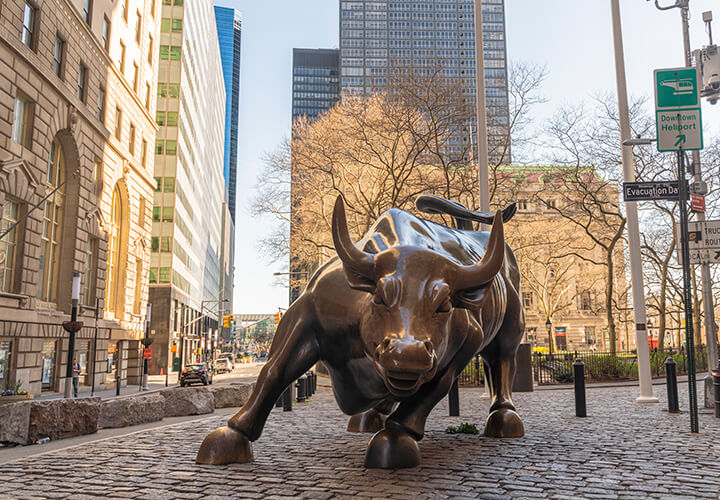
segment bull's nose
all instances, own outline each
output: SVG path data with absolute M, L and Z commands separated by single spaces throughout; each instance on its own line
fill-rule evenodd
M 387 338 L 378 346 L 377 355 L 377 359 L 388 370 L 422 373 L 431 369 L 434 363 L 434 350 L 432 342 L 428 340 L 422 341 L 408 336 L 398 338 Z

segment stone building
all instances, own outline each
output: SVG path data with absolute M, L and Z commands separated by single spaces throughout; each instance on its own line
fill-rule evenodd
M 90 384 L 93 377 L 98 390 L 113 385 L 118 374 L 122 385 L 139 381 L 139 351 L 147 299 L 153 186 L 152 163 L 156 132 L 155 114 L 160 0 L 9 0 L 0 4 L 0 209 L 3 233 L 0 243 L 0 390 L 20 381 L 29 392 L 58 391 L 63 386 L 67 355 L 67 335 L 60 325 L 69 319 L 72 273 L 79 272 L 82 280 L 79 315 L 85 326 L 77 335 L 75 356 L 84 368 L 81 383 Z
M 602 245 L 610 245 L 620 227 L 619 191 L 616 183 L 603 181 L 592 168 L 581 167 L 525 166 L 506 166 L 497 169 L 493 204 L 498 206 L 517 201 L 518 211 L 506 228 L 506 239 L 515 252 L 523 278 L 521 292 L 526 314 L 526 341 L 537 347 L 549 347 L 549 334 L 556 349 L 606 351 L 610 348 L 606 303 L 607 269 L 604 264 L 608 256 Z M 627 307 L 629 293 L 625 277 L 625 261 L 621 231 L 612 251 L 613 273 L 612 309 L 615 320 L 617 351 L 635 348 L 634 335 L 629 335 L 626 327 L 630 312 Z M 608 214 L 605 219 L 598 216 L 601 211 Z M 585 231 L 586 226 L 592 236 Z

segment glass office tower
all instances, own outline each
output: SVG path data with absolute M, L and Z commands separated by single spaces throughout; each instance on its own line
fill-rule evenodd
M 238 121 L 239 109 L 241 38 L 241 30 L 242 24 L 241 13 L 232 8 L 214 6 L 215 14 L 225 87 L 226 99 L 225 124 L 224 176 L 228 191 L 228 204 L 233 224 L 235 221 L 237 166 Z
M 340 0 L 340 13 L 341 88 L 344 93 L 369 94 L 387 87 L 389 71 L 394 67 L 412 68 L 416 75 L 428 74 L 440 65 L 443 77 L 460 79 L 465 88 L 465 94 L 474 99 L 476 84 L 475 77 L 474 0 L 416 0 L 412 1 L 360 0 L 350 1 Z M 509 118 L 508 103 L 504 0 L 482 0 L 486 101 L 489 120 L 489 150 L 494 150 L 493 145 L 504 138 Z M 458 139 L 466 142 L 470 135 Z M 504 162 L 510 163 L 509 155 Z
M 294 48 L 293 53 L 293 96 L 292 115 L 293 121 L 302 115 L 312 119 L 328 110 L 340 99 L 340 82 L 339 51 L 335 49 L 302 49 Z

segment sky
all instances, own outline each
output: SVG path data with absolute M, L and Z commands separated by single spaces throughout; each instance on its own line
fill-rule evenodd
M 288 289 L 277 284 L 272 273 L 288 270 L 285 262 L 270 263 L 258 250 L 257 241 L 272 230 L 274 220 L 250 216 L 250 207 L 264 155 L 277 149 L 291 129 L 291 77 L 293 48 L 337 48 L 339 35 L 339 0 L 223 0 L 217 4 L 238 9 L 242 13 L 241 86 L 239 128 L 234 309 L 235 314 L 274 312 L 288 305 Z M 508 58 L 509 63 L 522 62 L 544 65 L 548 75 L 540 92 L 548 100 L 533 110 L 534 127 L 542 127 L 559 107 L 590 101 L 596 94 L 616 92 L 610 0 L 505 0 Z M 680 13 L 678 9 L 659 11 L 650 0 L 620 0 L 628 92 L 632 96 L 653 96 L 653 69 L 684 66 Z M 690 0 L 690 31 L 692 48 L 696 49 L 709 43 L 701 14 L 715 6 L 714 32 L 720 37 L 720 6 L 716 0 Z M 720 104 L 713 106 L 703 102 L 703 127 L 720 127 Z M 661 6 L 674 4 L 674 0 L 659 0 Z

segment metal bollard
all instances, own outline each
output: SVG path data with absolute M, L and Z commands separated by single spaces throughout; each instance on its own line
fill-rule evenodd
M 297 390 L 296 401 L 299 403 L 304 402 L 307 398 L 307 378 L 304 374 L 303 376 L 299 377 L 296 383 Z
M 668 357 L 665 362 L 668 405 L 668 411 L 672 413 L 679 413 L 678 391 L 677 386 L 676 363 L 671 357 Z
M 587 417 L 586 406 L 585 383 L 584 367 L 584 363 L 579 357 L 573 364 L 575 400 L 575 409 L 577 417 Z
M 449 416 L 459 416 L 459 397 L 458 382 L 456 378 L 452 385 L 448 394 Z
M 117 373 L 115 378 L 116 384 L 116 396 L 119 396 L 120 394 L 120 390 L 121 380 L 120 375 L 121 374 Z
M 292 384 L 287 387 L 283 393 L 282 397 L 282 401 L 283 411 L 292 411 L 292 392 L 293 386 Z
M 720 360 L 719 360 L 717 369 L 712 371 L 713 379 L 714 410 L 714 415 L 716 418 L 720 418 Z
M 310 378 L 311 395 L 314 395 L 316 391 L 316 376 L 315 372 L 310 371 L 312 372 L 309 372 Z

